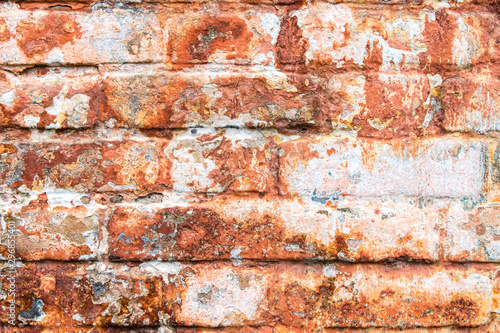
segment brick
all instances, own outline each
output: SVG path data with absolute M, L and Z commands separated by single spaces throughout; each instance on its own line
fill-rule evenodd
M 291 128 L 302 126 L 325 128 L 352 129 L 357 131 L 358 136 L 382 138 L 434 135 L 442 134 L 443 119 L 438 98 L 441 79 L 439 75 L 375 73 L 366 74 L 356 73 L 325 75 L 320 76 L 273 72 L 252 71 L 240 72 L 178 72 L 174 74 L 155 67 L 148 72 L 136 73 L 141 68 L 131 67 L 126 70 L 111 70 L 105 75 L 107 106 L 102 116 L 103 121 L 114 121 L 115 126 L 149 128 L 221 127 L 229 126 L 266 128 L 264 127 Z
M 353 6 L 323 3 L 319 2 L 306 8 L 290 12 L 289 17 L 297 17 L 296 27 L 293 33 L 301 35 L 310 46 L 301 48 L 306 65 L 320 66 L 324 65 L 348 69 L 371 68 L 383 71 L 413 69 L 464 69 L 489 61 L 497 62 L 498 52 L 494 41 L 498 34 L 495 24 L 495 16 L 489 13 L 473 12 L 456 12 L 442 9 L 414 12 L 405 12 L 386 10 L 374 10 L 358 9 Z M 306 42 L 288 43 L 288 49 L 292 52 Z
M 460 219 L 454 219 L 461 223 L 450 223 L 446 229 L 447 241 L 445 248 L 445 259 L 452 261 L 485 261 L 496 262 L 500 261 L 500 240 L 499 213 L 500 207 L 493 205 L 477 208 L 469 213 L 466 218 Z
M 76 297 L 73 306 L 75 314 L 71 317 L 82 324 L 105 326 L 109 325 L 118 326 L 141 326 L 158 325 L 160 320 L 161 280 L 159 276 L 145 276 L 112 270 L 108 274 L 100 272 L 85 274 L 79 282 L 74 295 L 84 295 L 88 297 Z
M 221 262 L 186 265 L 174 262 L 149 262 L 135 266 L 104 264 L 83 265 L 79 264 L 46 262 L 28 264 L 18 268 L 16 275 L 18 320 L 30 325 L 44 327 L 74 325 L 105 327 L 110 326 L 156 326 L 163 320 L 174 326 L 218 327 L 251 325 L 262 326 L 272 321 L 274 325 L 295 326 L 299 328 L 357 327 L 384 326 L 396 327 L 443 326 L 474 326 L 488 324 L 494 298 L 492 276 L 497 273 L 490 266 L 446 267 L 423 265 L 371 265 L 329 264 Z M 8 291 L 7 270 L 2 268 L 2 291 Z M 4 307 L 10 300 L 5 294 L 1 302 Z
M 52 263 L 29 263 L 18 269 L 16 273 L 16 322 L 34 326 L 50 327 L 81 326 L 149 326 L 159 325 L 159 318 L 161 295 L 161 277 L 152 275 L 144 271 L 130 270 L 125 266 L 98 266 Z M 2 273 L 3 291 L 8 291 L 8 272 L 4 269 Z M 1 301 L 3 307 L 11 300 L 8 296 Z
M 49 332 L 60 333 L 120 333 L 124 332 L 131 333 L 174 333 L 174 330 L 165 326 L 139 327 L 101 327 L 81 326 L 61 325 L 56 323 L 55 326 L 42 327 L 38 326 L 27 326 L 13 329 L 5 326 L 2 332 L 29 333 L 45 333 Z
M 488 333 L 497 332 L 500 328 L 500 324 L 498 319 L 498 315 L 494 315 L 494 318 L 487 324 L 477 327 L 448 327 L 426 328 L 408 328 L 404 329 L 398 328 L 364 328 L 366 329 L 346 328 L 339 329 L 331 328 L 322 328 L 314 329 L 314 332 L 321 333 L 397 333 L 403 331 L 406 333 Z M 301 328 L 282 325 L 277 325 L 275 326 L 271 326 L 251 327 L 251 326 L 227 328 L 178 328 L 176 332 L 179 333 L 234 333 L 238 332 L 247 333 L 304 333 L 311 332 L 311 329 L 307 328 Z
M 374 261 L 396 258 L 433 261 L 438 259 L 439 227 L 446 222 L 443 212 L 453 204 L 448 202 L 434 202 L 423 206 L 420 200 L 355 201 L 347 200 L 336 202 L 336 206 L 318 203 L 306 204 L 297 200 L 238 198 L 227 197 L 202 203 L 176 206 L 154 204 L 150 205 L 125 205 L 115 208 L 107 224 L 108 244 L 111 258 L 123 260 L 195 260 L 240 259 L 296 260 L 301 259 L 338 259 L 350 261 Z
M 15 257 L 24 260 L 82 260 L 97 259 L 99 243 L 99 224 L 103 219 L 101 211 L 94 206 L 82 204 L 81 200 L 85 200 L 81 194 L 68 192 L 52 193 L 48 192 L 34 197 L 25 204 L 21 206 L 22 199 L 17 198 L 16 204 L 2 203 L 2 214 L 4 226 L 2 237 L 3 243 L 7 246 L 1 251 L 4 259 L 9 259 L 9 240 L 14 240 L 15 250 Z M 10 233 L 15 238 L 9 237 Z
M 330 265 L 285 263 L 269 264 L 257 267 L 216 263 L 184 267 L 179 271 L 177 281 L 169 284 L 166 293 L 167 301 L 172 307 L 172 321 L 173 325 L 220 326 L 261 325 L 272 317 L 274 323 L 307 328 L 322 327 L 363 327 L 378 326 L 401 327 L 430 326 L 435 327 L 456 325 L 461 326 L 475 326 L 488 323 L 492 306 L 492 286 L 490 278 L 491 272 L 459 268 L 440 268 L 424 266 L 405 266 L 394 268 L 370 265 Z M 171 273 L 168 280 L 172 281 Z
M 173 333 L 174 331 L 167 327 L 134 327 L 130 328 L 124 327 L 98 327 L 80 326 L 62 325 L 56 322 L 55 326 L 42 327 L 38 326 L 28 326 L 17 328 L 13 328 L 8 326 L 3 328 L 2 332 L 8 333 L 12 332 L 19 333 L 45 333 L 49 332 L 60 333 L 119 333 L 123 332 L 134 333 Z
M 34 10 L 20 10 L 17 5 L 4 4 L 0 20 L 4 28 L 0 42 L 0 47 L 3 51 L 0 55 L 0 64 L 10 65 L 23 64 L 85 64 L 135 62 L 157 62 L 166 60 L 162 38 L 163 34 L 157 15 L 150 11 L 113 9 L 107 10 L 97 10 L 90 12 L 65 12 Z
M 92 127 L 98 118 L 100 107 L 104 97 L 96 68 L 55 68 L 40 68 L 28 71 L 18 76 L 10 75 L 5 72 L 0 72 L 0 111 L 1 127 L 50 128 L 61 129 Z
M 4 325 L 10 320 L 14 321 L 16 325 L 21 323 L 36 326 L 55 326 L 55 323 L 64 324 L 71 320 L 71 299 L 67 298 L 75 290 L 72 283 L 77 265 L 69 264 L 63 266 L 54 263 L 50 264 L 28 264 L 22 265 L 18 261 L 16 271 L 12 271 L 10 266 L 6 263 L 3 264 L 0 276 L 2 293 L 2 299 L 0 302 L 3 309 L 7 309 L 13 300 L 15 307 L 15 318 L 9 317 L 7 311 L 1 315 L 1 320 Z M 12 281 L 15 286 L 15 294 L 10 293 Z
M 261 71 L 235 72 L 228 71 L 169 73 L 156 69 L 153 73 L 137 72 L 140 68 L 133 67 L 128 71 L 110 71 L 105 77 L 107 106 L 103 114 L 103 121 L 116 120 L 115 126 L 146 128 L 175 128 L 236 126 L 241 127 L 285 127 L 301 125 L 313 125 L 319 122 L 321 109 L 316 95 L 321 89 L 314 76 Z
M 358 137 L 370 137 L 386 139 L 432 135 L 438 135 L 442 133 L 442 123 L 443 119 L 439 101 L 439 90 L 442 79 L 439 75 L 427 75 L 415 73 L 382 73 L 363 74 L 359 73 L 333 74 L 328 80 L 325 91 L 328 100 L 327 104 L 328 112 L 334 128 L 356 130 Z
M 491 75 L 462 75 L 464 74 L 446 78 L 443 82 L 441 87 L 442 103 L 445 119 L 444 125 L 447 131 L 464 131 L 481 132 L 496 131 L 500 130 L 500 101 L 497 94 L 500 90 L 500 81 Z
M 269 8 L 261 7 L 257 10 L 253 9 L 224 11 L 215 9 L 207 12 L 185 12 L 173 15 L 166 20 L 166 24 L 172 28 L 168 43 L 171 63 L 181 65 L 215 63 L 219 64 L 262 65 L 269 65 L 274 63 L 274 48 L 280 29 L 280 20 L 275 10 Z
M 129 142 L 111 141 L 97 141 L 89 143 L 53 142 L 2 144 L 1 169 L 2 180 L 0 185 L 4 188 L 24 189 L 33 191 L 63 189 L 85 192 L 94 191 L 137 190 L 160 190 L 171 185 L 169 181 L 169 172 L 171 163 L 166 159 L 162 152 L 162 147 L 166 146 L 168 141 L 159 141 Z
M 480 141 L 458 141 L 449 139 L 437 140 L 416 140 L 381 142 L 366 140 L 338 139 L 323 137 L 318 139 L 300 139 L 283 143 L 280 147 L 280 193 L 287 195 L 298 195 L 307 200 L 335 200 L 340 196 L 350 195 L 359 196 L 407 195 L 412 196 L 450 197 L 479 197 L 484 189 L 487 154 L 486 145 Z
M 191 192 L 198 193 L 251 192 L 266 193 L 274 190 L 276 166 L 277 159 L 275 154 L 276 146 L 273 141 L 258 133 L 242 130 L 238 131 L 233 129 L 220 130 L 208 129 L 193 129 L 174 136 L 165 154 L 171 162 L 171 180 L 173 184 L 173 191 L 183 193 Z

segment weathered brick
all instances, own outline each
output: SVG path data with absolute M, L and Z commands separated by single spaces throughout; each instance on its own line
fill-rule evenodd
M 159 20 L 155 13 L 145 10 L 102 9 L 89 12 L 65 12 L 34 10 L 22 10 L 16 5 L 4 3 L 1 8 L 0 22 L 2 34 L 0 38 L 0 64 L 8 65 L 25 64 L 86 64 L 132 62 L 160 62 L 166 60 L 163 39 L 163 35 Z
M 130 74 L 137 71 L 137 67 L 131 67 L 126 70 L 110 71 L 105 75 L 107 103 L 102 120 L 107 121 L 114 119 L 115 126 L 150 128 L 220 127 L 231 126 L 291 128 L 298 126 L 324 128 L 355 129 L 359 136 L 385 138 L 432 135 L 442 134 L 442 115 L 438 98 L 441 79 L 439 75 L 375 73 L 365 74 L 357 73 L 321 75 L 284 74 L 279 72 L 248 71 L 242 72 L 181 72 L 173 73 L 154 68 L 149 72 Z
M 74 315 L 72 316 L 74 320 L 86 325 L 141 326 L 158 325 L 160 322 L 161 278 L 157 276 L 143 276 L 136 274 L 131 274 L 124 269 L 124 271 L 109 269 L 105 272 L 90 272 L 84 275 L 79 281 L 75 291 L 75 295 L 84 295 L 88 297 L 76 297 L 73 306 Z
M 432 261 L 438 259 L 439 227 L 446 222 L 444 211 L 454 204 L 449 202 L 435 202 L 424 206 L 420 200 L 354 201 L 347 200 L 336 202 L 335 206 L 319 203 L 305 204 L 297 200 L 238 198 L 229 197 L 197 204 L 161 207 L 158 203 L 151 205 L 128 205 L 115 208 L 107 226 L 110 256 L 115 259 L 138 260 L 160 259 L 165 260 L 260 259 L 282 260 L 291 259 L 339 259 L 351 261 L 375 261 L 390 258 L 403 258 Z
M 116 126 L 124 126 L 144 128 L 158 128 L 215 127 L 235 126 L 240 127 L 282 127 L 306 124 L 313 125 L 317 123 L 320 116 L 320 108 L 317 94 L 321 89 L 314 76 L 292 74 L 288 75 L 278 72 L 252 71 L 238 72 L 200 72 L 170 73 L 157 70 L 152 73 L 136 73 L 137 68 L 130 68 L 130 71 L 112 71 L 106 74 L 106 87 L 107 107 L 103 114 L 103 120 L 116 119 Z
M 460 141 L 448 139 L 438 140 L 403 140 L 384 142 L 365 140 L 339 139 L 323 137 L 316 139 L 300 139 L 283 143 L 280 147 L 282 155 L 279 160 L 280 170 L 280 192 L 285 195 L 298 195 L 309 200 L 335 200 L 340 196 L 350 195 L 359 196 L 372 196 L 395 195 L 446 197 L 479 197 L 484 190 L 487 154 L 486 145 L 481 141 Z
M 178 282 L 170 283 L 165 294 L 172 309 L 172 321 L 173 325 L 220 326 L 258 325 L 271 321 L 286 325 L 312 328 L 317 327 L 359 327 L 382 326 L 399 327 L 430 326 L 434 327 L 455 325 L 462 326 L 476 326 L 488 323 L 492 306 L 492 291 L 491 274 L 495 272 L 460 268 L 442 268 L 423 266 L 405 266 L 394 268 L 378 265 L 332 265 L 281 263 L 258 266 L 229 265 L 222 263 L 180 267 L 177 278 L 172 277 L 172 267 L 166 268 L 168 280 Z
M 16 294 L 16 322 L 36 326 L 54 327 L 75 326 L 142 326 L 159 325 L 161 293 L 161 277 L 149 274 L 145 271 L 130 270 L 127 266 L 88 265 L 52 263 L 30 263 L 18 268 L 15 274 Z M 2 285 L 3 297 L 0 302 L 2 307 L 9 306 L 11 298 L 8 294 L 9 287 L 8 272 L 4 265 L 2 271 Z M 2 315 L 2 322 L 6 323 L 8 319 Z
M 18 260 L 15 270 L 11 270 L 11 266 L 5 263 L 1 267 L 0 277 L 2 297 L 0 303 L 1 308 L 5 310 L 0 318 L 3 324 L 6 324 L 9 320 L 13 320 L 17 324 L 21 323 L 38 326 L 55 326 L 55 324 L 64 325 L 71 321 L 71 304 L 72 300 L 67 296 L 72 295 L 74 290 L 73 281 L 77 265 L 68 263 L 62 266 L 56 263 L 21 264 Z M 11 301 L 15 302 L 14 318 L 8 316 L 9 311 L 6 309 L 11 305 Z
M 395 138 L 413 136 L 437 135 L 442 132 L 442 117 L 438 98 L 441 79 L 439 75 L 434 76 L 414 73 L 397 74 L 391 73 L 371 73 L 367 74 L 355 73 L 335 74 L 330 77 L 326 85 L 325 94 L 327 101 L 326 106 L 334 128 L 342 129 L 346 128 L 357 130 L 357 136 L 383 138 Z
M 280 19 L 273 7 L 260 7 L 254 9 L 225 11 L 216 9 L 204 12 L 189 12 L 173 15 L 166 20 L 166 24 L 172 28 L 168 43 L 171 62 L 175 64 L 203 64 L 207 63 L 252 65 L 269 65 L 275 63 L 274 48 L 280 29 Z
M 365 328 L 361 329 L 351 328 L 344 328 L 340 329 L 330 328 L 320 328 L 314 329 L 314 332 L 319 333 L 398 333 L 402 332 L 409 333 L 490 333 L 497 332 L 500 328 L 500 322 L 497 315 L 494 315 L 494 318 L 487 324 L 476 327 L 453 327 L 419 328 L 407 328 L 403 329 L 399 328 Z M 238 327 L 216 328 L 177 328 L 176 333 L 235 333 L 239 332 L 244 333 L 307 333 L 311 332 L 311 328 L 304 328 L 292 327 L 284 325 L 278 325 L 274 326 L 268 326 L 254 327 L 250 326 Z
M 269 192 L 274 190 L 277 158 L 275 153 L 276 145 L 272 138 L 268 139 L 260 133 L 246 130 L 240 130 L 228 129 L 224 130 L 204 129 L 194 129 L 180 133 L 173 137 L 169 146 L 165 152 L 171 163 L 171 178 L 174 192 L 216 193 L 225 192 Z
M 274 263 L 231 263 L 223 262 L 183 265 L 175 262 L 149 262 L 133 267 L 125 265 L 97 264 L 90 265 L 50 263 L 31 263 L 18 268 L 16 275 L 17 295 L 16 293 L 17 321 L 40 327 L 63 326 L 111 326 L 158 325 L 162 322 L 178 326 L 199 326 L 203 327 L 252 325 L 263 326 L 267 323 L 305 328 L 390 326 L 395 327 L 434 326 L 476 326 L 488 323 L 494 297 L 492 277 L 497 273 L 491 266 L 449 267 L 398 264 L 393 267 L 381 265 Z M 11 301 L 7 294 L 9 285 L 6 279 L 9 274 L 4 264 L 2 271 L 2 307 Z
M 176 333 L 173 329 L 166 326 L 137 327 L 103 327 L 81 326 L 62 325 L 56 322 L 55 326 L 50 326 L 46 327 L 42 326 L 30 326 L 11 328 L 13 327 L 0 327 L 0 332 L 11 333 Z
M 84 192 L 93 191 L 134 190 L 160 190 L 171 185 L 169 181 L 169 172 L 171 163 L 165 157 L 162 150 L 166 147 L 168 141 L 158 141 L 127 142 L 115 141 L 98 141 L 89 143 L 53 142 L 1 144 L 1 151 L 1 186 L 5 188 L 30 190 L 35 191 L 45 190 L 64 189 Z
M 28 71 L 18 76 L 12 75 L 6 72 L 0 72 L 0 125 L 4 127 L 53 128 L 78 128 L 91 127 L 98 118 L 99 109 L 103 101 L 103 94 L 96 68 L 55 68 L 40 68 Z
M 99 224 L 103 220 L 102 211 L 94 206 L 82 204 L 82 200 L 86 201 L 83 195 L 76 193 L 62 191 L 54 193 L 44 193 L 28 200 L 26 204 L 20 204 L 24 200 L 18 197 L 14 204 L 4 201 L 0 206 L 3 224 L 2 243 L 6 246 L 1 252 L 4 259 L 9 259 L 9 253 L 22 260 L 42 260 L 46 259 L 59 260 L 85 260 L 97 258 L 99 243 L 98 239 L 99 231 Z M 13 242 L 15 253 L 11 253 L 9 244 Z
M 466 218 L 459 219 L 453 215 L 449 216 L 453 219 L 447 226 L 446 232 L 445 259 L 452 261 L 489 261 L 496 262 L 500 261 L 500 225 L 499 221 L 500 217 L 500 207 L 493 205 L 491 206 L 479 207 L 467 214 Z
M 304 40 L 308 42 L 308 47 L 301 47 L 304 41 L 289 42 L 286 46 L 290 52 L 297 52 L 298 48 L 303 54 L 299 58 L 305 58 L 305 64 L 317 65 L 327 65 L 345 69 L 360 68 L 373 68 L 385 71 L 390 70 L 421 69 L 425 70 L 446 68 L 465 69 L 478 64 L 490 61 L 497 61 L 498 53 L 495 41 L 499 32 L 496 27 L 494 15 L 486 12 L 458 12 L 442 9 L 415 12 L 407 11 L 375 10 L 358 9 L 352 6 L 318 2 L 304 8 L 291 12 L 288 16 L 297 18 L 293 33 L 302 35 Z
M 474 131 L 479 132 L 496 131 L 500 130 L 500 100 L 498 97 L 500 90 L 500 82 L 495 76 L 489 75 L 480 76 L 478 75 L 462 75 L 464 74 L 445 78 L 441 86 L 442 104 L 445 118 L 444 125 L 447 130 L 452 131 Z
M 490 333 L 499 332 L 500 286 L 498 219 L 500 196 L 500 150 L 497 108 L 500 28 L 498 0 L 338 0 L 305 1 L 292 0 L 130 0 L 105 2 L 90 0 L 16 0 L 0 3 L 0 300 L 0 332 L 214 332 L 437 333 Z M 10 277 L 16 276 L 15 329 L 8 325 Z M 15 229 L 16 273 L 8 271 L 13 261 L 9 231 Z

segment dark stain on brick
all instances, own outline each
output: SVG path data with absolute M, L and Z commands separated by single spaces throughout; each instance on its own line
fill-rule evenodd
M 27 311 L 24 311 L 19 314 L 19 318 L 22 320 L 29 320 L 38 321 L 42 319 L 45 315 L 43 311 L 44 302 L 40 299 L 37 298 L 33 298 L 33 301 L 31 309 Z

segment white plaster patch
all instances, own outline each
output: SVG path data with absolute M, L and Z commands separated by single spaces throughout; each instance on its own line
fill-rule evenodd
M 156 275 L 158 274 L 162 276 L 163 280 L 166 284 L 172 282 L 176 275 L 180 273 L 180 272 L 184 267 L 184 265 L 178 262 L 168 262 L 151 261 L 140 264 L 141 269 L 143 269 L 147 272 Z
M 7 107 L 11 107 L 14 103 L 15 98 L 17 97 L 14 90 L 12 90 L 0 95 L 0 104 L 6 105 Z
M 262 13 L 264 14 L 259 14 L 262 29 L 267 33 L 271 35 L 272 39 L 272 44 L 274 45 L 276 43 L 277 39 L 280 29 L 280 20 L 277 15 L 270 13 Z
M 469 24 L 465 23 L 463 17 L 459 16 L 457 18 L 458 32 L 458 36 L 455 37 L 452 50 L 453 58 L 454 63 L 461 69 L 468 68 L 471 64 L 473 60 L 477 58 L 479 54 L 479 50 L 481 46 L 473 30 L 473 27 Z
M 27 127 L 34 128 L 36 128 L 40 120 L 40 118 L 39 116 L 27 115 L 23 117 L 24 121 L 24 125 Z
M 64 63 L 64 54 L 60 48 L 58 47 L 56 47 L 52 49 L 47 56 L 46 61 L 50 64 L 60 64 Z
M 183 295 L 179 320 L 188 320 L 194 324 L 202 326 L 236 325 L 240 325 L 249 320 L 255 320 L 258 316 L 261 305 L 266 299 L 267 284 L 266 277 L 253 271 L 248 271 L 239 269 L 235 271 L 229 267 L 206 272 L 200 272 L 195 276 L 187 277 L 186 280 L 187 289 Z
M 90 110 L 90 97 L 80 93 L 76 94 L 70 98 L 65 97 L 69 90 L 69 86 L 65 85 L 61 91 L 53 100 L 53 106 L 45 108 L 47 113 L 56 117 L 56 123 L 49 126 L 46 128 L 60 128 L 63 121 L 67 120 L 69 127 L 80 128 L 86 123 L 89 110 Z
M 75 203 L 81 203 L 81 199 L 84 195 L 84 194 L 77 192 L 69 190 L 61 189 L 51 190 L 46 192 L 48 205 L 52 208 L 59 207 L 65 207 L 70 208 L 75 206 Z

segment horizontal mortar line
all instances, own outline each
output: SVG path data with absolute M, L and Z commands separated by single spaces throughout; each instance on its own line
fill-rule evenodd
M 303 65 L 304 71 L 298 70 L 285 70 L 273 67 L 269 70 L 275 70 L 283 73 L 306 74 L 316 73 L 316 71 L 323 73 L 325 70 L 329 70 L 331 74 L 357 72 L 376 72 L 379 70 L 374 70 L 370 68 L 360 68 L 354 65 L 344 68 L 337 68 L 336 62 L 332 62 L 328 64 L 319 65 L 314 63 L 305 65 L 306 64 L 290 64 L 291 66 L 298 65 Z M 447 73 L 470 73 L 474 74 L 474 70 L 479 67 L 480 68 L 485 65 L 491 65 L 495 68 L 500 66 L 500 64 L 493 63 L 489 62 L 481 62 L 464 69 L 453 68 L 453 65 L 444 65 L 445 68 L 442 72 Z M 175 72 L 179 70 L 183 70 L 186 68 L 202 67 L 209 66 L 216 63 L 191 64 L 187 63 L 178 64 L 176 63 L 166 62 L 173 67 L 169 71 Z M 392 72 L 396 74 L 414 72 L 419 72 L 425 74 L 440 74 L 441 72 L 436 72 L 415 67 L 414 69 L 405 69 Z M 254 64 L 226 64 L 235 68 L 253 68 L 259 66 Z M 430 65 L 439 65 L 440 64 L 431 62 Z M 382 65 L 382 62 L 377 62 L 374 64 Z M 265 66 L 263 66 L 262 71 L 266 70 Z M 423 65 L 414 65 L 418 67 Z M 219 65 L 224 67 L 224 64 Z
M 493 135 L 500 135 L 500 131 L 493 131 L 487 134 L 464 132 L 452 132 L 441 135 L 416 138 L 410 136 L 384 139 L 365 136 L 357 136 L 347 135 L 355 132 L 338 131 L 319 133 L 293 133 L 283 134 L 279 133 L 277 128 L 270 127 L 264 128 L 252 128 L 242 127 L 238 128 L 228 127 L 203 127 L 181 128 L 153 128 L 149 129 L 133 128 L 104 128 L 104 130 L 113 130 L 118 132 L 111 133 L 107 137 L 103 133 L 88 139 L 69 139 L 65 136 L 72 134 L 92 135 L 94 130 L 99 130 L 102 128 L 96 127 L 85 129 L 70 129 L 61 131 L 74 131 L 76 132 L 59 134 L 51 129 L 45 130 L 39 133 L 32 133 L 38 129 L 22 128 L 5 128 L 0 133 L 0 143 L 7 144 L 25 144 L 27 145 L 41 143 L 60 143 L 63 139 L 65 144 L 69 145 L 76 144 L 84 144 L 104 142 L 120 142 L 124 143 L 133 142 L 148 142 L 160 140 L 164 140 L 169 143 L 172 139 L 165 136 L 148 136 L 145 132 L 158 130 L 171 131 L 173 135 L 185 133 L 194 129 L 223 131 L 226 130 L 233 130 L 232 133 L 245 132 L 252 132 L 275 137 L 291 138 L 292 140 L 303 139 L 311 139 L 324 138 L 328 137 L 332 141 L 340 141 L 344 139 L 385 143 L 406 141 L 404 142 L 424 142 L 450 140 L 459 142 L 484 141 L 490 140 L 496 142 L 500 137 Z M 40 138 L 32 139 L 4 138 L 9 135 L 15 135 L 50 136 L 61 136 L 54 138 Z M 123 134 L 140 135 L 137 137 L 122 139 Z M 193 137 L 185 138 L 195 140 L 197 134 L 193 134 Z M 456 134 L 462 135 L 457 138 Z M 123 130 L 122 134 L 118 131 Z
M 264 193 L 262 197 L 248 197 L 248 194 L 253 194 L 256 192 L 222 192 L 211 196 L 211 199 L 205 192 L 172 192 L 139 191 L 137 192 L 124 190 L 96 192 L 80 192 L 67 189 L 60 189 L 60 191 L 55 190 L 49 191 L 31 191 L 27 192 L 1 191 L 0 195 L 11 196 L 37 195 L 46 194 L 53 195 L 84 196 L 90 197 L 107 195 L 114 196 L 119 195 L 134 196 L 138 199 L 153 194 L 159 194 L 165 197 L 173 196 L 177 199 L 183 200 L 187 207 L 206 204 L 219 200 L 229 200 L 233 199 L 238 200 L 244 199 L 261 201 L 274 200 L 292 201 L 298 199 L 302 199 L 302 196 L 289 196 Z M 355 196 L 349 195 L 333 201 L 341 203 L 349 203 L 355 206 L 359 203 L 375 203 L 382 202 L 386 203 L 390 200 L 400 201 L 403 200 L 415 200 L 414 206 L 418 206 L 418 201 L 422 199 L 426 200 L 449 201 L 458 202 L 468 197 L 456 197 L 444 196 L 440 197 L 430 196 L 384 195 L 386 196 Z M 146 203 L 134 202 L 130 201 L 117 203 L 100 203 L 82 204 L 82 206 L 93 208 L 115 208 L 122 207 L 126 208 L 159 206 L 158 209 L 174 207 L 185 207 L 181 204 L 175 204 L 179 201 L 167 201 Z M 486 202 L 475 205 L 475 208 L 488 207 L 495 207 L 500 205 L 498 202 Z M 10 203 L 0 200 L 0 206 L 25 206 L 24 202 Z M 326 204 L 309 202 L 311 203 L 304 203 L 305 206 L 313 206 L 322 207 Z M 425 203 L 422 209 L 433 207 L 433 203 Z M 18 200 L 24 200 L 29 204 L 30 198 L 26 197 Z M 68 203 L 74 200 L 57 201 L 63 203 Z M 335 209 L 341 211 L 347 207 L 339 207 Z M 202 200 L 198 196 L 205 196 Z
M 429 74 L 430 72 L 418 68 L 412 69 L 405 69 L 397 71 L 378 70 L 367 68 L 365 69 L 354 66 L 346 68 L 336 68 L 334 63 L 323 65 L 304 65 L 304 71 L 290 70 L 285 70 L 275 67 L 267 68 L 263 66 L 252 64 L 218 64 L 214 63 L 192 64 L 177 64 L 169 62 L 167 56 L 164 61 L 126 62 L 79 63 L 44 63 L 28 64 L 24 63 L 16 64 L 0 64 L 0 70 L 8 71 L 20 76 L 27 70 L 35 68 L 97 68 L 100 74 L 118 73 L 124 71 L 123 76 L 129 76 L 145 74 L 157 75 L 173 73 L 202 74 L 231 73 L 231 68 L 236 73 L 246 74 L 247 73 L 258 74 L 268 72 L 272 73 L 277 72 L 285 74 L 304 75 L 302 76 L 312 75 L 325 76 L 324 70 L 327 69 L 331 70 L 326 74 L 357 74 L 384 73 L 398 75 L 413 74 Z M 156 69 L 162 72 L 154 73 L 134 73 L 126 72 L 126 69 L 103 69 L 102 66 L 118 66 L 120 65 L 124 66 L 131 65 L 164 65 L 167 67 Z M 491 65 L 494 67 L 500 67 L 500 64 L 486 62 L 482 62 L 465 69 L 447 68 L 440 72 L 434 73 L 449 76 L 463 74 L 474 74 L 474 70 L 485 65 Z M 16 67 L 27 67 L 18 74 L 13 73 Z M 190 67 L 196 70 L 189 71 Z
M 176 74 L 194 75 L 205 74 L 209 75 L 218 74 L 259 74 L 268 72 L 273 73 L 277 72 L 285 74 L 293 74 L 307 76 L 308 74 L 322 76 L 333 74 L 359 74 L 357 75 L 372 74 L 403 75 L 409 76 L 418 74 L 425 75 L 430 72 L 419 69 L 405 69 L 397 71 L 393 71 L 380 69 L 346 68 L 347 69 L 337 68 L 333 71 L 327 73 L 320 71 L 316 74 L 315 68 L 311 68 L 311 71 L 299 71 L 285 70 L 275 67 L 266 67 L 252 64 L 246 65 L 236 65 L 232 64 L 224 65 L 211 65 L 214 63 L 207 63 L 202 65 L 186 66 L 181 66 L 177 69 L 163 63 L 121 63 L 119 64 L 124 66 L 135 65 L 165 65 L 165 67 L 152 68 L 158 71 L 154 72 L 146 70 L 143 72 L 135 72 L 131 73 L 129 70 L 124 68 L 112 69 L 101 68 L 101 64 L 95 65 L 100 67 L 102 74 L 112 74 L 119 77 L 124 76 L 140 75 L 142 74 L 147 75 Z M 478 75 L 470 70 L 451 69 L 435 73 L 450 76 L 460 74 L 473 74 L 480 77 L 486 77 L 489 75 Z M 57 68 L 57 66 L 40 65 L 44 67 L 52 67 Z M 102 64 L 103 67 L 108 64 Z M 143 66 L 147 69 L 149 67 Z
M 444 267 L 450 264 L 455 264 L 460 262 L 444 261 L 446 262 L 419 260 L 410 260 L 391 258 L 375 261 L 344 261 L 337 259 L 327 259 L 307 258 L 301 259 L 279 258 L 273 259 L 244 258 L 240 259 L 186 259 L 162 261 L 160 262 L 171 263 L 179 263 L 187 265 L 192 264 L 222 263 L 226 262 L 235 264 L 239 264 L 241 261 L 245 261 L 249 263 L 261 263 L 264 265 L 282 263 L 311 264 L 345 264 L 347 263 L 355 265 L 389 265 L 393 263 L 401 263 L 424 266 L 428 267 L 433 266 L 439 267 L 443 266 Z M 143 261 L 145 260 L 110 260 L 110 263 L 123 264 L 129 262 L 134 264 L 152 262 L 153 260 Z M 497 262 L 472 262 L 469 264 L 500 264 Z M 29 261 L 33 263 L 37 261 Z M 95 263 L 99 261 L 91 261 Z
M 142 62 L 110 62 L 88 63 L 27 63 L 0 63 L 0 70 L 5 70 L 10 71 L 9 68 L 26 67 L 23 71 L 28 70 L 34 68 L 43 68 L 47 67 L 56 68 L 78 68 L 82 67 L 95 68 L 99 68 L 99 66 L 112 65 L 123 65 L 127 64 L 138 65 L 143 65 L 165 64 L 165 61 L 146 61 Z
M 375 261 L 353 262 L 330 259 L 275 259 L 271 260 L 267 259 L 217 259 L 195 260 L 127 260 L 120 261 L 114 260 L 105 261 L 101 260 L 90 260 L 86 261 L 72 260 L 65 261 L 49 259 L 35 260 L 26 260 L 16 259 L 19 263 L 44 264 L 52 263 L 53 264 L 70 265 L 77 264 L 81 266 L 88 266 L 103 263 L 107 265 L 114 266 L 126 265 L 128 263 L 134 264 L 161 263 L 179 263 L 185 265 L 195 265 L 215 263 L 224 263 L 233 264 L 237 266 L 248 264 L 258 267 L 258 265 L 265 266 L 283 263 L 293 263 L 306 265 L 315 264 L 334 264 L 348 266 L 366 266 L 383 267 L 394 266 L 391 268 L 395 270 L 402 269 L 408 269 L 408 266 L 420 266 L 450 269 L 466 269 L 491 270 L 500 268 L 500 262 L 489 262 L 473 261 L 467 262 L 445 261 L 435 261 L 431 262 L 417 261 L 410 261 L 393 258 L 387 260 Z M 5 263 L 9 260 L 0 260 L 0 263 Z M 403 267 L 394 267 L 399 264 Z M 1 272 L 2 266 L 0 267 Z

